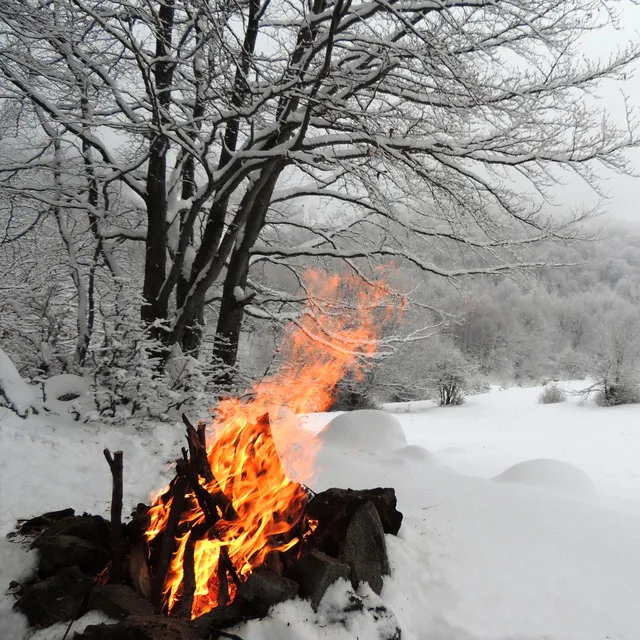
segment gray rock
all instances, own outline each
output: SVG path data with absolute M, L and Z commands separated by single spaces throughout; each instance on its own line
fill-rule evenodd
M 22 523 L 19 530 L 22 535 L 32 535 L 41 532 L 46 528 L 51 526 L 55 522 L 62 519 L 66 519 L 75 516 L 75 511 L 71 508 L 61 510 L 48 512 L 36 517 L 30 519 Z
M 259 616 L 266 616 L 270 607 L 278 603 L 294 598 L 298 593 L 298 585 L 295 581 L 266 570 L 257 570 L 250 574 L 246 581 L 238 587 L 238 596 L 252 607 Z
M 87 626 L 83 632 L 73 636 L 74 640 L 149 640 L 149 636 L 139 629 L 134 629 L 128 628 L 121 624 L 103 624 L 99 625 L 93 625 Z
M 393 488 L 378 488 L 363 490 L 357 490 L 337 488 L 330 488 L 314 496 L 307 506 L 307 515 L 320 521 L 319 534 L 324 528 L 337 529 L 331 535 L 342 535 L 337 531 L 344 528 L 339 521 L 345 516 L 350 519 L 354 512 L 366 502 L 370 501 L 375 506 L 383 526 L 384 532 L 396 535 L 400 529 L 403 518 L 402 513 L 397 510 L 397 497 Z M 323 550 L 331 555 L 331 551 Z
M 367 582 L 377 595 L 381 592 L 383 584 L 383 575 L 388 575 L 390 570 L 384 531 L 377 510 L 371 502 L 366 502 L 353 515 L 348 525 L 344 539 L 340 545 L 339 560 L 349 565 L 351 572 L 350 577 L 354 588 L 361 582 Z
M 25 615 L 32 627 L 47 627 L 55 623 L 70 620 L 77 616 L 83 609 L 90 590 L 93 584 L 93 578 L 85 575 L 76 567 L 62 569 L 58 574 L 30 585 L 25 586 L 22 594 L 15 607 Z
M 103 569 L 109 560 L 109 554 L 106 547 L 97 545 L 91 542 L 72 535 L 60 534 L 46 538 L 38 543 L 39 555 L 38 574 L 45 578 L 53 575 L 63 568 L 76 566 L 85 573 L 95 575 Z
M 67 535 L 74 536 L 98 545 L 108 545 L 110 540 L 109 522 L 99 516 L 86 515 L 70 517 L 58 520 L 44 530 L 32 544 L 33 548 L 38 548 L 47 540 L 52 537 L 59 535 Z
M 203 636 L 193 623 L 184 620 L 159 616 L 131 616 L 116 625 L 96 625 L 88 626 L 82 634 L 76 634 L 74 640 L 203 640 Z
M 122 619 L 131 615 L 150 616 L 154 615 L 154 609 L 150 602 L 139 595 L 130 586 L 119 584 L 109 584 L 105 585 L 97 585 L 91 590 L 88 601 L 88 609 L 100 610 L 112 619 Z
M 196 627 L 205 637 L 209 637 L 213 632 L 228 627 L 233 626 L 241 622 L 257 617 L 256 613 L 248 610 L 248 606 L 243 602 L 236 601 L 226 606 L 219 606 L 200 616 L 192 621 Z
M 312 550 L 298 561 L 291 570 L 291 576 L 299 584 L 300 594 L 310 600 L 313 609 L 317 611 L 319 604 L 328 588 L 340 578 L 349 579 L 351 571 L 350 566 L 317 550 Z

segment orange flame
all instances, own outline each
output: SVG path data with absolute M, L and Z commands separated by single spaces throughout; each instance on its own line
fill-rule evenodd
M 190 616 L 197 617 L 218 605 L 219 569 L 221 553 L 227 554 L 240 580 L 264 563 L 271 551 L 286 551 L 299 543 L 304 533 L 300 525 L 307 499 L 307 490 L 299 483 L 311 481 L 314 474 L 313 462 L 319 445 L 314 435 L 301 427 L 297 414 L 324 410 L 330 406 L 336 385 L 350 371 L 362 376 L 362 362 L 376 354 L 380 326 L 394 317 L 399 306 L 392 304 L 392 291 L 382 280 L 365 283 L 356 277 L 342 277 L 311 271 L 304 276 L 309 301 L 301 318 L 287 327 L 281 353 L 283 364 L 278 372 L 253 387 L 250 399 L 226 398 L 219 403 L 212 428 L 215 436 L 207 450 L 208 461 L 215 480 L 208 484 L 200 477 L 201 484 L 213 495 L 219 488 L 231 502 L 237 514 L 237 519 L 219 519 L 211 533 L 193 544 L 196 589 Z M 187 496 L 178 529 L 180 533 L 165 584 L 164 598 L 168 611 L 172 611 L 183 595 L 184 559 L 191 527 L 205 523 L 206 517 L 192 493 Z M 172 500 L 165 501 L 164 493 L 156 499 L 150 511 L 151 521 L 146 534 L 150 542 L 166 527 Z M 272 422 L 260 418 L 268 413 Z

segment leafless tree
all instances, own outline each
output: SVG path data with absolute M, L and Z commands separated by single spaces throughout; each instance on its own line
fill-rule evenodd
M 214 352 L 223 365 L 234 363 L 245 310 L 274 300 L 274 292 L 252 279 L 251 270 L 261 263 L 295 266 L 316 259 L 340 259 L 357 268 L 371 259 L 406 260 L 425 271 L 448 278 L 534 266 L 522 251 L 543 239 L 573 237 L 575 219 L 556 221 L 543 206 L 555 186 L 568 172 L 595 186 L 599 166 L 625 171 L 624 151 L 637 143 L 633 115 L 617 125 L 587 96 L 602 78 L 621 79 L 638 55 L 637 45 L 614 51 L 610 57 L 589 59 L 581 53 L 583 34 L 615 21 L 615 4 L 606 0 L 384 0 L 231 1 L 223 0 L 5 0 L 0 7 L 0 75 L 4 99 L 38 124 L 32 135 L 42 151 L 0 167 L 3 177 L 36 168 L 56 173 L 55 144 L 64 149 L 69 167 L 81 162 L 83 186 L 62 180 L 64 206 L 85 214 L 101 263 L 117 274 L 115 247 L 128 242 L 144 242 L 142 317 L 168 345 L 180 344 L 185 351 L 197 352 L 206 300 L 218 298 Z M 117 193 L 128 215 L 113 218 L 111 194 Z M 301 243 L 277 240 L 296 228 L 304 230 Z M 292 213 L 291 203 L 305 203 L 306 213 Z

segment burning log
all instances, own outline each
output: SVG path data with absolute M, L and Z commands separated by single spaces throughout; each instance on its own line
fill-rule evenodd
M 182 414 L 182 419 L 187 431 L 186 435 L 189 448 L 189 458 L 196 473 L 203 477 L 208 484 L 214 480 L 207 457 L 206 446 L 206 425 L 200 422 L 197 429 L 194 427 L 185 414 Z
M 190 620 L 193 603 L 193 597 L 195 593 L 196 584 L 194 556 L 197 533 L 195 527 L 188 535 L 189 537 L 186 543 L 183 559 L 183 570 L 184 574 L 183 581 L 183 591 L 182 600 L 180 604 L 180 616 Z
M 241 581 L 231 560 L 229 556 L 228 548 L 227 546 L 223 546 L 220 551 L 220 556 L 223 560 L 227 572 L 231 577 L 236 586 L 240 585 Z
M 123 474 L 123 451 L 116 451 L 112 457 L 109 449 L 105 448 L 103 454 L 109 465 L 112 476 L 111 526 L 111 539 L 113 550 L 110 577 L 110 581 L 114 583 L 120 583 L 122 579 L 122 565 L 124 557 L 122 530 Z
M 129 578 L 133 587 L 137 593 L 148 599 L 151 599 L 152 586 L 152 582 L 147 559 L 147 545 L 145 539 L 140 539 L 133 546 L 130 553 L 128 567 Z
M 188 475 L 191 486 L 199 501 L 201 499 L 210 504 L 215 504 L 222 512 L 222 518 L 229 520 L 238 518 L 230 499 L 225 495 L 213 474 L 207 457 L 206 440 L 206 424 L 199 424 L 197 431 L 184 414 L 181 415 L 187 430 L 187 438 L 189 449 L 189 455 L 183 449 L 183 457 L 189 466 L 185 471 Z M 202 494 L 198 476 L 202 476 L 210 487 L 206 492 L 213 499 L 213 503 Z
M 169 568 L 170 561 L 174 551 L 176 539 L 177 530 L 185 501 L 185 496 L 188 484 L 188 479 L 184 476 L 179 474 L 173 486 L 172 493 L 171 505 L 165 529 L 162 535 L 162 540 L 159 557 L 155 566 L 154 575 L 151 592 L 151 601 L 157 610 L 161 610 L 163 606 L 163 594 L 166 576 Z
M 222 607 L 229 605 L 230 598 L 228 581 L 227 570 L 227 564 L 221 551 L 218 558 L 217 573 L 218 585 L 217 602 L 217 606 Z
M 283 575 L 283 564 L 281 555 L 279 551 L 273 550 L 268 553 L 265 563 L 266 568 L 272 572 L 278 575 Z

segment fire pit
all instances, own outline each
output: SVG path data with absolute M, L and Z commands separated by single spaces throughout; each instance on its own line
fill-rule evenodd
M 268 415 L 260 416 L 251 427 L 243 426 L 233 460 L 243 460 L 237 482 L 218 481 L 209 463 L 216 458 L 216 446 L 228 446 L 222 437 L 207 452 L 204 425 L 192 426 L 185 417 L 188 446 L 175 466 L 176 476 L 150 507 L 140 504 L 126 525 L 120 523 L 123 454 L 104 451 L 113 475 L 112 522 L 91 515 L 75 516 L 72 509 L 46 514 L 23 523 L 19 533 L 35 537 L 31 546 L 40 550 L 38 577 L 30 584 L 22 585 L 16 605 L 34 626 L 46 626 L 58 621 L 73 620 L 92 608 L 124 621 L 118 625 L 90 627 L 79 637 L 86 640 L 130 638 L 124 630 L 137 628 L 136 638 L 159 638 L 158 625 L 164 624 L 162 638 L 204 637 L 243 620 L 264 616 L 272 605 L 299 596 L 308 599 L 316 610 L 328 587 L 339 579 L 350 580 L 355 588 L 363 581 L 379 594 L 389 567 L 384 534 L 397 534 L 402 521 L 393 489 L 379 488 L 368 490 L 330 489 L 316 495 L 302 484 L 288 479 L 278 458 Z
M 306 598 L 316 610 L 328 587 L 341 578 L 356 587 L 364 581 L 378 594 L 389 571 L 385 534 L 397 534 L 402 521 L 393 488 L 362 490 L 332 489 L 316 495 L 304 484 L 313 478 L 318 439 L 300 425 L 298 414 L 324 410 L 330 403 L 337 382 L 357 367 L 359 357 L 376 352 L 376 326 L 389 315 L 389 289 L 377 282 L 364 292 L 345 280 L 310 277 L 307 288 L 314 291 L 307 314 L 289 328 L 281 352 L 287 357 L 281 371 L 256 385 L 248 398 L 226 398 L 218 404 L 213 422 L 193 424 L 184 416 L 187 443 L 175 464 L 173 479 L 149 506 L 139 505 L 128 524 L 122 524 L 123 453 L 104 451 L 113 477 L 111 521 L 67 511 L 47 514 L 23 523 L 19 532 L 34 537 L 32 545 L 40 550 L 39 574 L 30 584 L 18 585 L 17 607 L 27 615 L 31 624 L 41 626 L 76 618 L 91 608 L 123 620 L 120 624 L 89 627 L 80 637 L 86 640 L 210 638 L 223 628 L 251 618 L 265 616 L 273 604 L 297 597 Z M 346 294 L 358 307 L 353 316 L 331 307 Z M 398 626 L 392 625 L 388 638 L 399 638 Z M 323 324 L 317 321 L 320 304 L 322 300 Z M 380 608 L 376 615 L 394 617 Z

